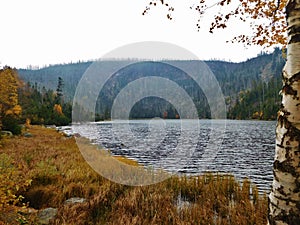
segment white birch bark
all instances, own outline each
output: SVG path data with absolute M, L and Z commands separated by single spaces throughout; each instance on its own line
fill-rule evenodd
M 289 0 L 286 9 L 288 28 L 288 46 L 287 61 L 283 71 L 282 105 L 278 115 L 278 120 L 276 130 L 276 144 L 274 164 L 274 178 L 271 192 L 269 196 L 269 216 L 268 224 L 273 225 L 300 225 L 300 0 Z

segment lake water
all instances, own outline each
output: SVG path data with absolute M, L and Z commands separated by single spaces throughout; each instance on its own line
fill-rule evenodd
M 276 122 L 272 121 L 249 121 L 227 120 L 171 120 L 154 119 L 150 120 L 139 120 L 121 121 L 103 122 L 72 126 L 72 131 L 80 134 L 85 137 L 89 138 L 92 142 L 110 150 L 112 154 L 125 156 L 136 160 L 145 166 L 163 169 L 178 174 L 200 174 L 206 171 L 210 171 L 224 173 L 232 173 L 237 179 L 242 179 L 247 177 L 258 186 L 260 193 L 264 191 L 269 192 L 273 178 L 272 171 L 272 166 L 274 157 L 275 141 L 275 128 Z

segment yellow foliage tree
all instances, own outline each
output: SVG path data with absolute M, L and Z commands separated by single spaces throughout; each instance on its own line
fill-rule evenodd
M 22 113 L 22 109 L 20 105 L 18 105 L 18 87 L 20 87 L 21 83 L 21 82 L 17 74 L 16 70 L 13 69 L 8 67 L 4 67 L 6 68 L 0 70 L 0 128 L 1 126 L 1 121 L 4 116 L 9 115 L 18 116 Z
M 209 14 L 211 8 L 220 7 L 220 9 L 217 13 L 213 12 L 214 14 L 209 30 L 212 33 L 219 28 L 223 29 L 228 27 L 229 22 L 234 18 L 244 22 L 247 27 L 248 25 L 251 31 L 248 35 L 243 33 L 235 37 L 230 41 L 235 42 L 241 42 L 249 45 L 254 44 L 264 46 L 271 46 L 275 44 L 281 44 L 285 46 L 287 43 L 287 32 L 286 9 L 288 2 L 292 4 L 298 0 L 271 0 L 267 1 L 259 0 L 239 0 L 235 1 L 231 0 L 218 0 L 214 1 L 204 0 L 192 0 L 186 3 L 192 11 L 196 13 L 197 20 L 196 25 L 197 29 L 200 30 L 203 18 Z M 167 19 L 172 20 L 176 5 L 174 1 L 162 0 L 150 0 L 142 14 L 144 15 L 149 13 L 150 9 L 156 6 L 162 6 L 166 9 Z M 247 24 L 248 20 L 251 22 Z
M 55 104 L 53 109 L 54 111 L 55 112 L 59 115 L 63 115 L 62 108 L 60 104 Z

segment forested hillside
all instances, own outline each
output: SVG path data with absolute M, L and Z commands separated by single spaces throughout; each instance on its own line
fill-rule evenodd
M 215 60 L 205 61 L 217 79 L 224 94 L 227 106 L 228 117 L 235 119 L 274 119 L 279 106 L 280 99 L 279 92 L 281 86 L 280 77 L 284 62 L 281 49 L 276 49 L 272 54 L 267 54 L 263 53 L 254 58 L 241 63 L 235 63 Z M 105 86 L 100 92 L 96 108 L 98 119 L 107 119 L 110 115 L 110 111 L 113 101 L 122 88 L 123 88 L 130 82 L 139 78 L 153 75 L 167 78 L 175 82 L 184 89 L 192 98 L 198 110 L 199 118 L 210 118 L 210 110 L 205 96 L 202 91 L 192 79 L 186 74 L 176 68 L 166 65 L 167 60 L 162 62 L 140 62 L 124 68 L 119 71 L 111 77 Z M 47 90 L 56 90 L 59 77 L 64 81 L 63 93 L 65 102 L 72 101 L 77 85 L 80 79 L 92 62 L 79 62 L 69 64 L 55 65 L 39 69 L 19 69 L 19 75 L 24 81 L 29 82 L 37 91 L 41 92 Z M 161 117 L 170 118 L 178 118 L 177 112 L 173 106 L 163 99 L 154 97 L 150 97 L 142 100 L 135 105 L 131 112 L 131 118 L 138 118 Z M 109 66 L 113 61 L 104 61 L 102 65 Z M 182 61 L 188 65 L 192 61 Z
M 65 99 L 71 101 L 72 97 L 74 94 L 77 85 L 80 79 L 86 70 L 92 62 L 79 62 L 75 63 L 55 65 L 39 69 L 19 69 L 18 71 L 19 75 L 25 82 L 29 82 L 33 85 L 37 86 L 41 91 L 43 87 L 46 89 L 56 90 L 58 78 L 61 77 L 65 81 L 64 90 Z

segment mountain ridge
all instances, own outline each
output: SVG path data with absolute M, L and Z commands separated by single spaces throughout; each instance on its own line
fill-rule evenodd
M 241 99 L 241 93 L 245 94 L 256 88 L 258 83 L 265 83 L 267 88 L 269 82 L 275 79 L 280 79 L 281 71 L 285 61 L 282 56 L 281 49 L 276 49 L 272 54 L 263 53 L 256 57 L 240 63 L 215 60 L 202 61 L 208 66 L 215 76 L 220 86 L 225 97 L 229 116 L 234 116 L 230 113 Z M 40 89 L 44 88 L 55 90 L 57 86 L 57 81 L 60 76 L 65 81 L 64 90 L 64 96 L 67 101 L 72 101 L 78 83 L 85 71 L 92 65 L 92 61 L 67 64 L 60 64 L 38 69 L 19 69 L 18 71 L 20 76 L 25 82 L 29 82 L 37 85 Z M 106 98 L 105 103 L 97 107 L 103 109 L 96 111 L 101 115 L 111 107 L 113 98 L 116 96 L 116 92 L 120 91 L 121 83 L 129 82 L 131 74 L 134 74 L 131 69 L 127 74 L 125 73 L 122 79 L 113 82 L 119 89 L 112 90 L 108 89 L 107 93 L 103 93 Z M 193 89 L 194 84 L 183 84 L 188 81 L 185 78 L 179 81 L 180 85 L 185 86 L 186 91 L 198 102 L 198 110 L 204 103 L 204 112 L 198 114 L 202 117 L 209 117 L 208 114 L 207 103 L 203 94 L 198 94 L 202 90 L 193 92 L 189 89 Z M 142 61 L 140 67 L 144 67 L 144 71 L 148 70 L 150 75 L 154 67 Z M 156 72 L 160 69 L 168 74 L 168 70 L 162 68 L 156 68 Z M 169 106 L 166 108 L 160 106 L 160 110 L 170 110 Z M 155 116 L 161 115 L 162 112 L 154 112 Z M 166 78 L 171 78 L 175 75 L 167 74 Z M 179 61 L 188 63 L 192 60 L 181 60 Z M 168 62 L 168 60 L 152 61 L 155 62 Z M 109 65 L 113 61 L 103 61 Z M 135 112 L 137 117 L 140 113 Z M 252 111 L 248 116 L 253 115 Z M 163 74 L 162 71 L 157 73 Z M 161 101 L 159 104 L 164 105 Z M 137 78 L 141 75 L 136 75 Z

